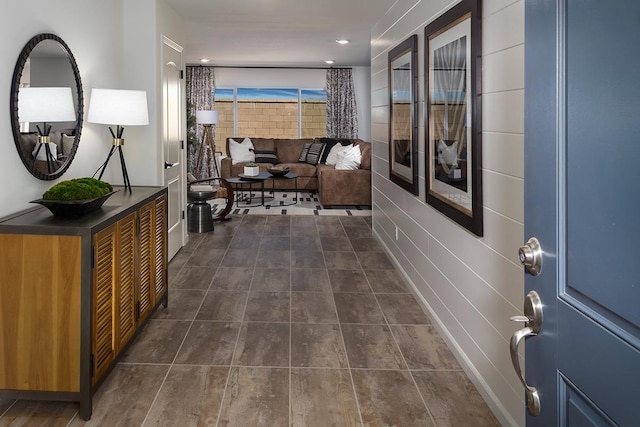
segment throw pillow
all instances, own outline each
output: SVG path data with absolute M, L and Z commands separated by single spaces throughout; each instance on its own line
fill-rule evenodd
M 251 151 L 254 147 L 250 139 L 251 138 L 246 138 L 240 143 L 232 139 L 229 140 L 229 150 L 232 160 L 232 164 L 235 164 L 255 161 L 255 154 Z
M 306 163 L 316 165 L 320 162 L 321 157 L 325 148 L 325 145 L 321 143 L 313 143 L 309 146 L 306 158 Z
M 337 157 L 338 153 L 344 150 L 348 149 L 353 146 L 352 144 L 345 146 L 339 145 L 341 144 L 335 144 L 331 149 L 327 157 L 326 158 L 325 164 L 330 165 L 335 165 L 337 161 Z
M 351 144 L 351 140 L 347 139 L 325 138 L 321 138 L 320 141 L 325 145 L 322 156 L 319 162 L 320 163 L 326 164 L 327 157 L 329 156 L 331 150 L 335 145 L 339 145 L 346 146 Z
M 337 157 L 337 161 L 335 167 L 336 170 L 353 170 L 358 169 L 361 163 L 361 155 L 360 148 L 356 145 L 354 145 L 349 148 L 338 153 Z
M 311 145 L 311 143 L 305 143 L 303 147 L 302 151 L 298 160 L 300 162 L 306 162 L 306 158 L 308 153 L 309 148 Z
M 275 165 L 279 163 L 276 150 L 252 150 L 255 155 L 255 162 L 260 163 L 270 163 Z

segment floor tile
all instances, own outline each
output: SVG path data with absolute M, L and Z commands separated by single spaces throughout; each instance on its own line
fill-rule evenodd
M 291 425 L 295 427 L 360 426 L 361 423 L 350 375 L 348 370 L 324 369 L 308 369 L 296 368 L 291 370 Z
M 315 221 L 317 225 L 326 225 L 341 226 L 342 224 L 339 217 L 337 216 L 315 216 Z
M 321 239 L 317 236 L 299 236 L 291 238 L 291 251 L 306 250 L 322 250 Z
M 185 265 L 187 266 L 212 267 L 218 267 L 220 264 L 226 252 L 226 248 L 213 249 L 203 248 L 203 242 L 192 254 L 187 261 Z
M 126 350 L 121 360 L 122 362 L 139 363 L 172 363 L 186 334 L 191 322 L 186 321 L 160 320 L 150 319 L 141 332 L 135 339 L 131 346 Z
M 244 222 L 237 228 L 235 236 L 244 235 L 257 236 L 259 237 L 263 235 L 265 227 L 264 223 L 245 223 Z
M 261 366 L 280 367 L 289 366 L 289 349 L 290 325 L 283 323 L 252 323 L 243 323 L 237 345 L 233 360 L 233 365 L 250 366 Z
M 348 358 L 351 368 L 397 369 L 407 369 L 399 350 L 387 326 L 381 325 L 351 325 L 343 324 L 341 326 Z
M 438 334 L 433 326 L 425 326 L 421 325 L 417 326 L 410 325 L 396 326 L 391 325 L 391 330 L 406 361 L 410 369 L 461 369 L 460 366 L 442 338 Z
M 431 371 L 414 371 L 412 374 L 425 401 L 434 418 L 437 425 L 465 426 L 470 425 L 485 427 L 496 427 L 500 425 L 476 389 L 463 372 L 459 371 L 447 371 L 443 372 Z
M 322 251 L 312 250 L 296 250 L 291 252 L 291 268 L 324 268 L 325 266 L 324 256 Z
M 248 291 L 209 291 L 205 297 L 204 301 L 196 317 L 197 320 L 239 321 L 241 321 L 244 315 L 244 310 L 248 294 Z
M 354 370 L 352 372 L 356 393 L 362 414 L 362 418 L 365 425 L 378 426 L 433 426 L 432 420 L 408 371 L 384 371 Z
M 255 247 L 247 249 L 228 249 L 220 265 L 223 267 L 254 267 L 258 252 L 257 244 Z
M 365 222 L 365 217 L 359 216 L 340 216 L 339 219 L 342 225 L 345 226 L 352 226 L 363 225 L 368 227 L 368 225 L 366 221 Z
M 71 402 L 56 402 L 28 400 L 18 400 L 3 416 L 0 411 L 0 425 L 5 426 L 48 427 L 66 427 L 78 412 L 78 404 Z
M 284 225 L 277 225 L 267 224 L 264 228 L 263 236 L 290 236 L 291 232 L 290 229 L 290 225 L 282 226 Z
M 327 292 L 331 292 L 331 289 L 328 274 L 326 269 L 291 269 L 291 290 L 296 291 Z
M 339 222 L 337 225 L 333 225 L 317 224 L 318 233 L 322 238 L 323 236 L 330 237 L 346 237 L 346 234 L 341 224 Z
M 216 267 L 194 267 L 184 266 L 173 280 L 169 282 L 169 288 L 178 289 L 207 290 L 211 284 L 212 280 L 216 273 Z
M 340 269 L 350 270 L 355 269 L 359 269 L 360 267 L 354 252 L 350 251 L 325 251 L 324 254 L 325 258 L 325 262 L 327 269 L 335 270 Z
M 346 234 L 349 238 L 367 238 L 372 236 L 372 232 L 370 228 L 365 224 L 360 225 L 343 225 L 344 230 Z
M 317 229 L 315 225 L 311 226 L 303 226 L 291 225 L 291 234 L 292 238 L 305 237 L 319 237 Z
M 327 292 L 291 292 L 291 322 L 310 323 L 338 323 L 337 313 L 335 307 L 333 295 Z
M 173 366 L 170 371 L 148 415 L 145 425 L 156 426 L 215 426 L 217 421 L 227 379 L 230 368 L 226 368 L 202 366 Z
M 273 215 L 270 215 L 266 216 L 266 224 L 270 226 L 272 225 L 285 226 L 289 226 L 291 225 L 293 216 L 286 215 L 278 216 Z
M 431 324 L 429 319 L 422 308 L 418 303 L 413 295 L 409 294 L 378 294 L 376 296 L 383 312 L 389 324 Z
M 12 399 L 0 399 L 0 418 L 4 412 L 16 402 L 16 400 Z
M 251 321 L 286 322 L 290 322 L 290 293 L 286 292 L 250 291 L 244 317 L 244 322 Z
M 324 251 L 349 251 L 353 249 L 348 238 L 346 237 L 330 237 L 324 236 L 320 238 L 321 246 Z
M 141 426 L 167 373 L 169 366 L 163 365 L 137 365 L 118 364 L 99 388 L 93 400 L 93 413 L 90 421 L 86 423 L 76 417 L 70 426 Z
M 289 424 L 288 406 L 289 402 L 289 369 L 273 368 L 251 368 L 237 367 L 231 369 L 229 380 L 223 403 L 218 426 L 261 427 L 285 426 Z
M 204 298 L 206 291 L 202 290 L 183 290 L 170 288 L 168 291 L 168 306 L 165 308 L 162 304 L 158 307 L 153 316 L 154 319 L 190 320 L 193 320 Z
M 251 282 L 255 269 L 247 267 L 219 267 L 211 285 L 211 290 L 250 290 Z
M 398 272 L 394 270 L 365 270 L 365 273 L 374 293 L 410 293 L 410 291 L 402 278 Z
M 356 252 L 357 258 L 361 265 L 364 270 L 394 270 L 395 268 L 392 263 L 384 252 Z
M 256 264 L 255 266 L 258 268 L 290 268 L 291 260 L 291 255 L 290 251 L 286 250 L 279 250 L 263 249 L 261 248 L 258 253 Z
M 230 365 L 240 329 L 240 323 L 232 323 L 205 321 L 195 321 L 191 326 L 174 362 L 178 364 L 199 365 Z
M 296 367 L 311 367 L 344 368 L 348 367 L 341 333 L 339 325 L 335 324 L 291 324 L 291 366 Z
M 328 270 L 328 273 L 333 293 L 334 292 L 371 293 L 371 289 L 364 273 L 362 270 Z
M 259 244 L 261 249 L 287 250 L 289 250 L 291 245 L 291 240 L 288 236 L 270 235 L 264 235 L 261 239 Z
M 232 234 L 224 234 L 221 229 L 218 229 L 218 232 L 209 233 L 205 234 L 204 238 L 202 239 L 201 243 L 198 247 L 198 251 L 204 251 L 212 249 L 227 249 L 232 239 Z
M 334 293 L 334 297 L 337 311 L 340 323 L 377 324 L 385 324 L 385 320 L 373 294 L 355 293 Z
M 351 238 L 349 239 L 354 251 L 363 252 L 382 252 L 382 249 L 377 240 L 371 237 L 358 237 L 356 238 Z
M 234 235 L 227 249 L 234 250 L 244 250 L 253 249 L 257 248 L 258 240 L 256 237 L 249 234 L 244 235 Z
M 291 225 L 294 226 L 311 226 L 315 227 L 316 222 L 314 217 L 312 216 L 291 216 Z
M 251 284 L 251 291 L 290 291 L 291 271 L 287 268 L 279 267 L 281 268 L 256 268 L 254 272 Z

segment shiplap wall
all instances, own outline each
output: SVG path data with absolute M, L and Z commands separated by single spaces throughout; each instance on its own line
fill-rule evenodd
M 425 203 L 424 51 L 424 26 L 458 2 L 441 0 L 416 0 L 408 6 L 397 3 L 371 32 L 371 80 L 373 164 L 373 231 L 403 273 L 461 364 L 503 425 L 524 425 L 524 393 L 512 367 L 508 348 L 511 334 L 520 326 L 509 321 L 510 316 L 521 313 L 524 291 L 523 271 L 518 262 L 517 249 L 523 242 L 524 173 L 523 168 L 524 122 L 524 0 L 484 0 L 482 5 L 483 59 L 482 93 L 484 237 L 478 238 Z M 388 180 L 388 51 L 412 34 L 419 34 L 419 122 L 420 195 L 415 197 Z

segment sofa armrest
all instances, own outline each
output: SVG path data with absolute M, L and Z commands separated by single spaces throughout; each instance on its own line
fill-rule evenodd
M 226 157 L 221 159 L 220 164 L 220 173 L 222 178 L 230 178 L 232 177 L 231 168 L 232 164 L 232 160 L 231 157 Z
M 357 206 L 371 205 L 371 170 L 360 169 L 354 170 L 337 170 L 332 166 L 318 165 L 318 190 L 321 203 L 324 206 L 349 205 L 359 205 Z

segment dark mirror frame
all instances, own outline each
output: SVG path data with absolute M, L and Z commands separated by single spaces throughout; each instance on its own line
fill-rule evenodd
M 418 46 L 417 35 L 414 34 L 395 47 L 389 52 L 388 57 L 389 91 L 389 176 L 390 180 L 412 194 L 419 195 L 418 170 L 419 165 L 418 152 L 418 68 L 417 50 Z M 409 89 L 411 96 L 410 104 L 411 108 L 410 116 L 411 122 L 411 141 L 399 141 L 394 140 L 394 112 L 393 108 L 394 102 L 394 75 L 392 65 L 394 61 L 408 53 L 410 54 L 410 62 L 411 66 L 410 75 Z M 411 157 L 409 162 L 411 170 L 411 178 L 398 172 L 394 166 L 396 163 L 400 166 L 400 162 L 396 162 L 396 158 L 395 154 L 405 151 L 409 148 Z M 405 144 L 410 144 L 410 147 L 403 147 L 399 146 L 401 142 Z
M 54 180 L 61 176 L 69 167 L 76 153 L 78 147 L 83 121 L 84 102 L 83 101 L 83 92 L 80 74 L 76 61 L 68 45 L 59 37 L 53 34 L 47 33 L 43 33 L 35 36 L 29 40 L 22 50 L 18 58 L 13 74 L 10 97 L 10 115 L 14 141 L 20 157 L 27 170 L 35 177 L 42 180 Z M 58 42 L 67 55 L 72 69 L 76 85 L 75 89 L 77 97 L 75 134 L 72 148 L 64 162 L 55 172 L 49 174 L 41 171 L 32 166 L 33 160 L 24 157 L 21 141 L 21 135 L 18 111 L 18 100 L 21 77 L 28 59 L 37 45 L 46 40 L 52 40 Z

